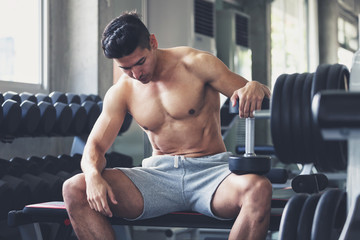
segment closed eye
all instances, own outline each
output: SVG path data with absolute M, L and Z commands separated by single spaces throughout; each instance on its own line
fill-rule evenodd
M 130 70 L 132 68 L 130 67 L 123 67 L 119 66 L 121 69 L 126 70 Z
M 126 70 L 130 70 L 132 67 L 142 65 L 145 63 L 146 59 L 147 58 L 143 57 L 141 59 L 132 66 L 131 67 L 127 67 L 119 66 L 121 69 Z
M 145 63 L 146 59 L 145 57 L 141 58 L 135 65 L 143 65 Z

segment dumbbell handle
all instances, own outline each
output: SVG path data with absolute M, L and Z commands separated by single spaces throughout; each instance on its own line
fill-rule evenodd
M 246 123 L 245 130 L 245 152 L 244 156 L 248 157 L 250 156 L 254 156 L 256 155 L 254 151 L 254 146 L 255 138 L 254 140 L 255 132 L 255 119 L 253 118 L 247 117 L 246 120 L 245 125 Z M 266 110 L 260 110 L 262 111 L 266 111 L 265 117 L 270 117 L 270 115 L 269 106 L 270 102 L 269 98 L 265 97 L 262 102 L 262 109 L 268 109 Z M 238 100 L 235 106 L 232 106 L 230 103 L 229 109 L 229 113 L 238 113 L 239 111 L 239 102 Z M 254 111 L 254 113 L 257 112 L 261 112 L 259 111 Z M 265 116 L 260 116 L 263 117 Z
M 271 111 L 269 110 L 256 110 L 253 112 L 254 118 L 261 119 L 270 119 L 271 115 Z
M 256 155 L 254 151 L 255 133 L 255 119 L 250 117 L 245 119 L 245 152 L 244 156 L 254 156 Z

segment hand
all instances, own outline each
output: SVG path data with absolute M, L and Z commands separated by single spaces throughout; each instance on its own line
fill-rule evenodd
M 105 179 L 100 176 L 102 175 L 96 175 L 98 176 L 93 176 L 90 178 L 86 180 L 86 189 L 87 199 L 91 208 L 92 209 L 108 217 L 112 217 L 113 215 L 111 211 L 108 202 L 108 198 L 113 204 L 117 204 L 117 202 L 115 198 L 115 196 L 110 186 L 106 181 Z
M 268 87 L 256 81 L 250 81 L 243 87 L 235 91 L 231 97 L 232 106 L 234 107 L 236 105 L 238 98 L 239 100 L 239 116 L 242 118 L 253 117 L 253 111 L 261 109 L 261 105 L 264 97 L 267 96 L 269 99 L 271 94 Z

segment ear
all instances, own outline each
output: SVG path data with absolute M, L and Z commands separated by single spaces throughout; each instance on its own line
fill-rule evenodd
M 150 34 L 149 38 L 150 42 L 150 45 L 151 49 L 157 49 L 158 47 L 158 42 L 154 34 Z

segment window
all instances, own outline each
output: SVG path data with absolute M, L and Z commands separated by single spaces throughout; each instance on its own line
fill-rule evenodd
M 352 60 L 354 52 L 358 49 L 358 32 L 355 24 L 347 20 L 341 16 L 338 19 L 337 28 L 338 26 L 338 41 L 339 45 L 338 52 L 338 62 L 345 65 L 350 69 L 352 64 Z
M 15 88 L 8 86 L 19 86 L 20 82 L 20 89 L 29 90 L 44 87 L 43 74 L 44 68 L 44 46 L 43 41 L 44 37 L 43 4 L 47 1 L 37 0 L 0 0 L 0 76 L 1 92 Z
M 307 17 L 307 6 L 305 0 L 276 0 L 272 2 L 271 11 L 271 42 L 272 46 L 271 55 L 272 77 L 273 86 L 278 76 L 284 73 L 307 72 L 308 70 L 308 50 Z

